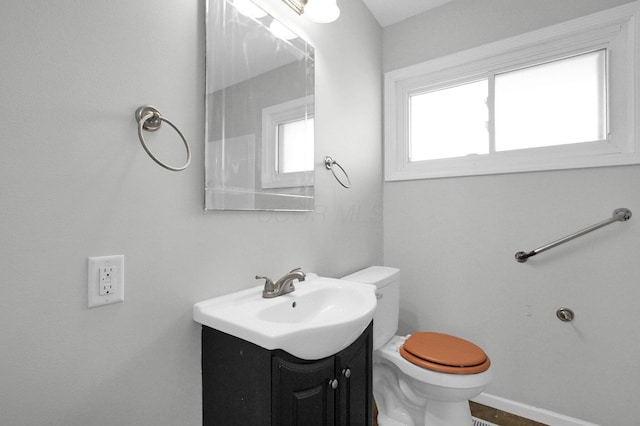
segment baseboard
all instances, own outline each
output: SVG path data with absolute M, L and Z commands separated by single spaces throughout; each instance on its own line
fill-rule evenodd
M 472 401 L 484 405 L 506 412 L 542 423 L 554 426 L 600 426 L 600 425 L 582 420 L 524 404 L 486 393 L 482 393 Z

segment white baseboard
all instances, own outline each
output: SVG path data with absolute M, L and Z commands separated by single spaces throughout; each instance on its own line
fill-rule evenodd
M 532 420 L 552 426 L 599 426 L 597 424 L 574 418 L 546 410 L 517 402 L 493 395 L 482 393 L 471 401 L 484 405 L 509 413 Z

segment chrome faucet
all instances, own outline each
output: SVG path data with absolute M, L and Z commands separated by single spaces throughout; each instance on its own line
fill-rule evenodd
M 292 270 L 274 283 L 272 280 L 267 277 L 256 275 L 255 279 L 265 279 L 265 284 L 262 296 L 264 298 L 272 298 L 296 291 L 293 283 L 294 279 L 300 282 L 305 280 L 306 274 L 299 267 Z

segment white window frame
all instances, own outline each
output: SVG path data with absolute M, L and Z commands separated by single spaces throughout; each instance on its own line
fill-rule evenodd
M 509 173 L 636 164 L 640 163 L 640 142 L 637 137 L 638 121 L 638 22 L 639 1 L 626 5 L 469 50 L 386 73 L 385 78 L 385 181 L 391 181 Z M 409 101 L 412 94 L 441 89 L 487 78 L 491 87 L 493 75 L 599 49 L 607 49 L 608 107 L 607 140 L 546 147 L 495 152 L 492 147 L 491 154 L 409 162 Z M 488 99 L 491 116 L 493 99 Z
M 309 171 L 282 173 L 277 172 L 278 154 L 277 148 L 278 144 L 277 135 L 277 129 L 280 124 L 302 119 L 311 118 L 314 116 L 314 97 L 310 95 L 275 105 L 267 107 L 262 110 L 262 159 L 261 182 L 262 188 L 281 188 L 305 186 L 313 186 L 314 182 L 314 170 Z

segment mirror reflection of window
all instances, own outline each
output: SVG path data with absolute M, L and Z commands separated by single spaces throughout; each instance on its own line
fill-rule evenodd
M 314 142 L 313 144 L 314 126 L 314 120 L 312 117 L 305 120 L 304 118 L 279 124 L 277 128 L 277 149 L 278 153 L 277 160 L 277 173 L 290 173 L 312 171 L 314 167 L 313 158 Z
M 264 108 L 262 112 L 262 165 L 261 184 L 262 188 L 288 188 L 313 185 L 314 163 L 314 120 L 313 95 L 290 100 Z

